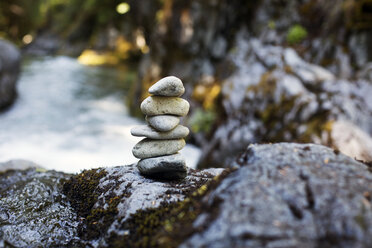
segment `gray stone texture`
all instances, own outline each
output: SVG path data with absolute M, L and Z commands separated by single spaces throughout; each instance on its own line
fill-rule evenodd
M 159 115 L 155 116 L 146 116 L 146 120 L 148 124 L 159 131 L 164 132 L 169 131 L 173 129 L 178 125 L 180 121 L 180 117 L 169 115 Z
M 181 98 L 175 97 L 155 96 L 151 96 L 147 98 L 142 102 L 140 107 L 143 114 L 150 116 L 167 114 L 179 116 L 183 116 L 187 115 L 188 112 L 190 107 L 189 103 L 185 100 Z
M 371 205 L 372 185 L 372 174 L 365 165 L 358 162 L 351 158 L 320 145 L 285 143 L 263 145 L 251 145 L 233 166 L 239 169 L 231 174 L 212 192 L 202 200 L 204 210 L 195 221 L 193 225 L 197 232 L 179 247 L 303 247 L 369 247 L 372 242 L 372 209 Z
M 178 78 L 174 76 L 169 76 L 164 78 L 163 78 L 150 87 L 148 91 L 151 94 L 157 96 L 171 96 L 178 97 L 182 95 L 185 91 L 182 81 Z
M 143 159 L 138 162 L 137 167 L 141 173 L 141 174 L 149 176 L 156 178 L 165 179 L 181 179 L 185 177 L 187 172 L 187 168 L 186 165 L 185 160 L 181 154 L 177 153 L 171 155 L 151 158 Z
M 170 155 L 176 153 L 184 147 L 186 143 L 184 139 L 168 140 L 153 140 L 146 138 L 145 138 L 135 145 L 132 151 L 134 156 L 141 159 L 160 156 L 166 155 Z
M 189 133 L 189 129 L 185 126 L 179 125 L 177 127 L 170 131 L 166 132 L 160 132 L 156 130 L 152 127 L 148 125 L 140 125 L 142 126 L 137 126 L 131 129 L 131 134 L 134 136 L 144 137 L 156 140 L 178 139 L 181 139 L 186 137 Z

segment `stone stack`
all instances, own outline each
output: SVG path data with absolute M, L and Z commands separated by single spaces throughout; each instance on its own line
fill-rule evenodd
M 189 130 L 186 126 L 179 125 L 180 117 L 187 115 L 189 108 L 189 102 L 179 97 L 184 93 L 185 89 L 181 80 L 173 76 L 169 76 L 162 79 L 149 88 L 149 92 L 151 95 L 142 102 L 140 107 L 143 114 L 145 114 L 148 125 L 144 125 L 135 127 L 130 131 L 133 136 L 146 137 L 135 145 L 132 151 L 134 156 L 140 159 L 137 165 L 138 169 L 143 175 L 155 178 L 168 179 L 180 179 L 185 177 L 187 173 L 185 160 L 179 152 L 186 144 L 184 138 L 189 134 Z

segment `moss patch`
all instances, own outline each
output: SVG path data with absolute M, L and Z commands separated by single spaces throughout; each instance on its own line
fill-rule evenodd
M 286 37 L 287 42 L 292 45 L 295 44 L 302 42 L 307 36 L 307 30 L 302 26 L 298 24 L 292 26 L 289 30 Z
M 147 209 L 138 211 L 122 224 L 120 230 L 126 230 L 124 235 L 112 234 L 108 240 L 109 247 L 177 247 L 183 241 L 197 231 L 192 225 L 193 222 L 202 211 L 206 211 L 209 213 L 217 213 L 214 216 L 218 213 L 218 204 L 213 204 L 213 209 L 205 204 L 202 200 L 211 190 L 216 188 L 219 184 L 231 171 L 227 170 L 207 184 L 200 185 L 198 189 L 189 194 L 185 200 L 174 203 L 163 203 L 159 208 L 153 209 Z
M 80 224 L 78 228 L 78 233 L 80 237 L 88 239 L 96 238 L 108 229 L 108 224 L 112 222 L 112 218 L 118 213 L 116 207 L 119 202 L 119 198 L 114 196 L 112 198 L 109 202 L 109 207 L 106 209 L 99 208 L 93 209 L 94 204 L 96 203 L 100 194 L 102 193 L 98 186 L 100 179 L 107 175 L 106 171 L 101 169 L 94 169 L 90 170 L 87 170 L 77 175 L 73 176 L 64 184 L 63 189 L 64 194 L 66 195 L 71 203 L 72 207 L 76 210 L 77 214 L 80 218 Z
M 103 178 L 106 174 L 105 170 L 95 169 L 90 170 L 86 170 L 79 174 L 71 177 L 63 186 L 63 192 L 69 199 L 73 208 L 77 211 L 78 215 L 84 217 L 88 216 L 91 210 L 99 195 L 99 192 L 95 192 L 101 178 Z

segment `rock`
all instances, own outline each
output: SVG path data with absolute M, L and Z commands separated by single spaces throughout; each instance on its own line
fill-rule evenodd
M 13 161 L 14 170 L 10 170 L 5 172 L 0 173 L 0 247 L 68 247 L 70 242 L 77 236 L 77 227 L 79 223 L 76 213 L 67 200 L 65 195 L 61 193 L 62 183 L 68 180 L 70 176 L 60 172 L 48 171 L 37 169 L 17 170 L 16 167 L 23 167 L 24 161 L 19 165 L 17 161 Z
M 151 126 L 159 131 L 165 132 L 173 129 L 179 124 L 180 120 L 180 118 L 176 116 L 168 115 L 159 115 L 155 116 L 146 116 L 146 120 Z
M 148 91 L 151 94 L 157 96 L 169 96 L 178 97 L 182 95 L 185 91 L 185 89 L 182 82 L 179 78 L 173 76 L 170 76 L 163 78 L 150 87 Z
M 172 115 L 183 116 L 187 115 L 190 106 L 188 102 L 182 98 L 174 97 L 149 96 L 151 97 L 146 98 L 141 104 L 141 110 L 144 114 L 149 116 L 169 114 Z
M 147 137 L 134 146 L 133 151 L 134 156 L 142 159 L 137 165 L 142 174 L 149 177 L 165 179 L 181 179 L 186 177 L 187 173 L 185 161 L 181 155 L 176 153 L 186 145 L 184 138 L 189 134 L 189 128 L 179 125 L 180 118 L 172 115 L 184 116 L 188 113 L 190 105 L 187 101 L 181 98 L 177 97 L 183 94 L 185 90 L 180 79 L 172 76 L 161 79 L 149 89 L 149 94 L 154 94 L 159 96 L 151 96 L 145 99 L 141 104 L 141 111 L 146 115 L 146 119 L 150 125 L 146 126 L 137 126 L 131 130 L 131 134 L 135 136 L 142 136 Z M 171 156 L 163 156 L 165 155 L 173 155 Z
M 14 101 L 16 97 L 16 83 L 19 75 L 20 69 L 21 56 L 19 50 L 12 44 L 0 38 L 0 110 L 10 106 Z
M 171 180 L 174 179 L 180 179 L 185 178 L 187 173 L 187 169 L 185 161 L 181 154 L 177 153 L 172 155 L 143 159 L 138 162 L 137 167 L 141 173 L 141 174 L 149 176 L 155 178 Z
M 332 123 L 347 120 L 362 131 L 371 136 L 372 132 L 372 102 L 367 99 L 372 91 L 372 84 L 366 80 L 349 81 L 336 78 L 334 74 L 324 68 L 305 61 L 293 49 L 265 44 L 260 39 L 250 38 L 249 34 L 242 32 L 237 36 L 236 53 L 231 54 L 230 58 L 235 67 L 234 73 L 222 83 L 221 95 L 223 112 L 227 116 L 222 116 L 213 124 L 213 133 L 208 134 L 201 140 L 202 148 L 202 156 L 198 166 L 200 168 L 213 164 L 220 167 L 229 166 L 236 156 L 244 150 L 250 143 L 273 142 L 283 142 L 317 143 L 336 147 L 340 150 L 346 150 L 350 148 L 342 148 L 332 141 L 341 140 L 334 136 L 341 133 L 332 131 Z M 363 145 L 353 146 L 360 151 L 354 150 L 354 154 L 366 153 Z M 338 144 L 347 145 L 347 142 L 337 142 Z
M 166 155 L 170 155 L 176 153 L 184 147 L 186 143 L 184 139 L 170 140 L 153 140 L 146 138 L 145 138 L 135 145 L 132 151 L 134 156 L 141 159 L 160 156 Z
M 118 231 L 122 234 L 124 230 L 119 231 L 123 222 L 137 212 L 149 208 L 155 208 L 165 204 L 184 200 L 187 194 L 209 181 L 215 176 L 222 172 L 222 169 L 213 169 L 201 171 L 190 170 L 189 174 L 185 180 L 174 182 L 161 182 L 142 177 L 136 168 L 131 166 L 123 166 L 85 171 L 78 175 L 69 175 L 61 172 L 51 171 L 41 171 L 37 169 L 15 170 L 0 173 L 0 247 L 107 247 L 111 234 Z M 16 161 L 14 161 L 15 167 L 19 167 Z
M 94 245 L 94 247 L 135 247 L 134 243 L 143 241 L 146 235 L 137 236 L 134 230 L 128 230 L 127 223 L 133 223 L 140 231 L 139 225 L 145 228 L 148 223 L 160 223 L 154 219 L 149 218 L 146 224 L 140 221 L 136 223 L 132 222 L 136 218 L 135 215 L 141 215 L 148 210 L 162 208 L 176 202 L 185 200 L 188 195 L 206 183 L 212 180 L 213 177 L 221 173 L 224 169 L 211 169 L 200 171 L 190 169 L 186 178 L 182 180 L 169 182 L 150 179 L 142 176 L 136 167 L 130 166 L 120 166 L 116 167 L 85 171 L 78 175 L 73 176 L 70 180 L 65 183 L 63 192 L 70 200 L 80 218 L 81 224 L 75 229 L 78 229 L 79 237 L 75 238 L 75 247 L 88 247 Z M 138 241 L 127 244 L 126 238 L 119 240 L 122 235 Z M 162 212 L 166 215 L 167 211 Z
M 186 179 L 175 181 L 161 181 L 142 177 L 135 166 L 122 166 L 89 170 L 70 177 L 63 173 L 53 171 L 41 172 L 31 169 L 24 171 L 10 171 L 0 174 L 0 244 L 4 246 L 27 247 L 210 247 L 345 247 L 368 248 L 372 241 L 372 169 L 342 154 L 324 146 L 311 144 L 279 143 L 278 144 L 252 145 L 231 165 L 234 169 L 189 170 Z
M 185 126 L 179 125 L 177 127 L 170 131 L 166 132 L 160 132 L 148 125 L 143 125 L 141 126 L 137 126 L 131 129 L 131 133 L 133 136 L 146 137 L 152 139 L 158 140 L 179 139 L 185 138 L 189 133 L 189 129 Z
M 371 205 L 372 185 L 372 174 L 365 165 L 323 146 L 310 144 L 302 144 L 281 143 L 270 145 L 251 145 L 233 166 L 241 167 L 224 179 L 218 187 L 200 201 L 202 210 L 191 226 L 195 232 L 191 236 L 178 247 L 335 247 L 369 247 L 372 241 L 372 209 Z M 187 227 L 183 222 L 182 229 L 187 231 Z
M 32 168 L 39 170 L 45 170 L 43 167 L 31 161 L 18 159 L 16 160 L 8 160 L 10 161 L 0 163 L 0 173 L 9 170 L 24 170 Z
M 362 130 L 357 126 L 350 122 L 346 121 L 336 121 L 332 124 L 331 139 L 332 143 L 335 149 L 336 148 L 341 152 L 353 158 L 364 161 L 372 161 L 372 138 L 369 134 Z

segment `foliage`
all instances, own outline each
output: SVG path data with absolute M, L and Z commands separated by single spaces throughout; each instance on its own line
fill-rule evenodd
M 117 12 L 117 6 L 126 2 L 119 0 L 109 0 L 105 1 L 93 0 L 26 0 L 1 0 L 0 11 L 0 36 L 14 41 L 20 44 L 24 36 L 28 34 L 34 36 L 36 31 L 42 29 L 46 28 L 59 34 L 64 34 L 67 38 L 76 39 L 88 39 L 101 27 L 110 24 L 120 24 L 125 16 Z
M 189 121 L 192 131 L 196 133 L 199 132 L 203 132 L 207 133 L 209 132 L 217 117 L 217 114 L 212 110 L 205 110 L 198 108 L 192 115 Z
M 1 0 L 0 9 L 0 36 L 20 43 L 24 35 L 28 34 L 35 26 L 39 26 L 43 21 L 45 16 L 43 13 L 42 3 L 46 0 L 36 0 L 32 1 L 26 0 Z
M 286 39 L 289 44 L 294 45 L 292 44 L 297 44 L 303 41 L 307 36 L 307 30 L 302 26 L 298 24 L 296 24 L 291 27 L 288 32 L 287 35 Z
M 275 21 L 271 20 L 268 22 L 268 28 L 271 29 L 275 29 L 276 27 Z

